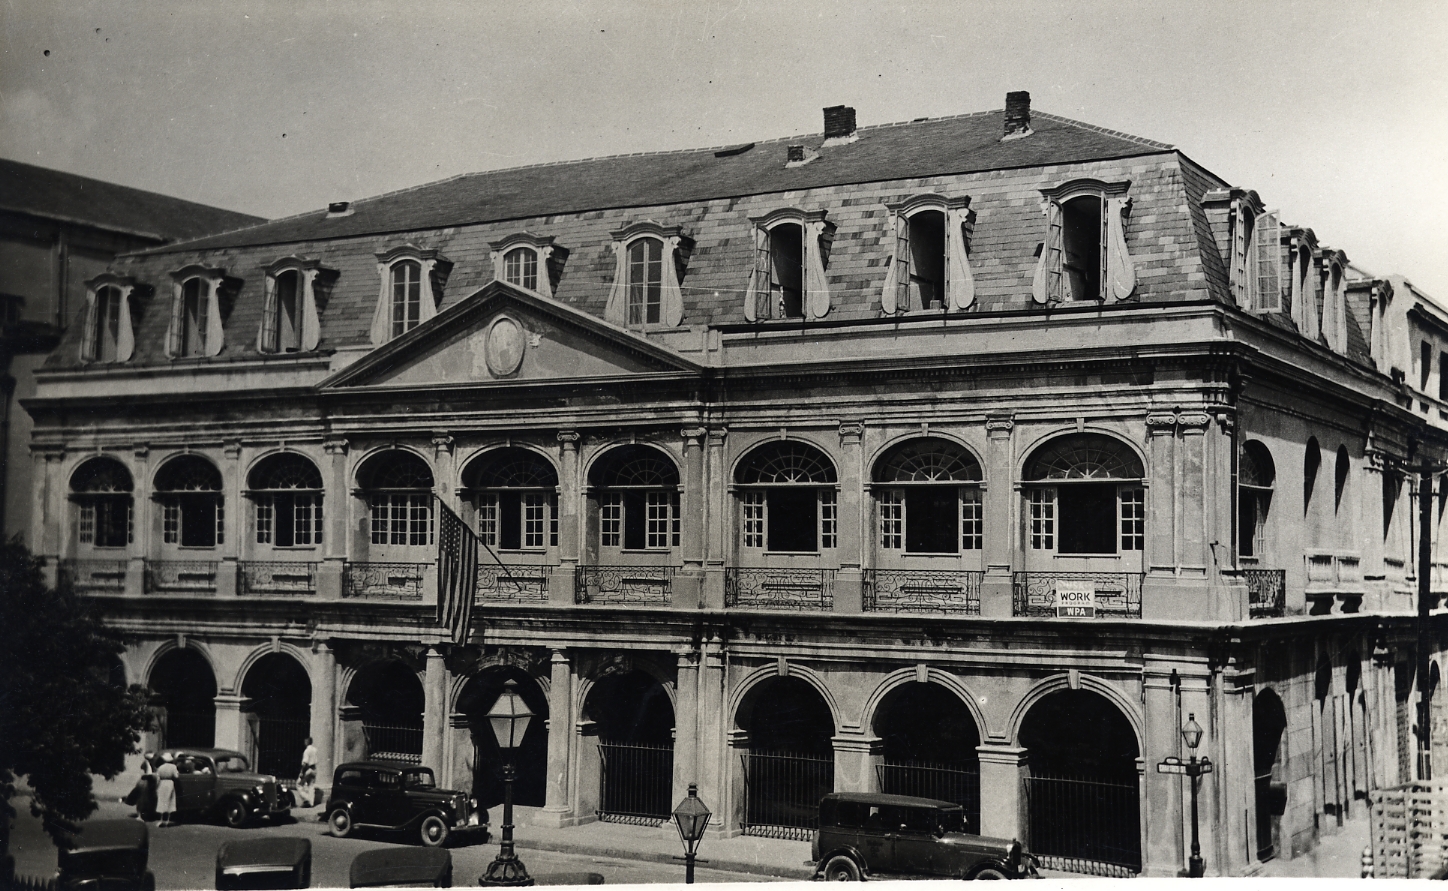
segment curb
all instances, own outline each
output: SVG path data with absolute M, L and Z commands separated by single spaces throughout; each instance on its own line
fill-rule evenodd
M 515 838 L 514 844 L 517 849 L 533 850 L 637 860 L 656 863 L 671 863 L 677 861 L 681 871 L 684 865 L 680 856 L 610 846 L 548 840 L 529 839 L 521 840 Z M 757 862 L 724 860 L 708 857 L 708 862 L 699 868 L 745 873 L 764 876 L 800 880 L 810 880 L 813 876 L 813 869 L 802 864 L 797 867 L 779 866 Z

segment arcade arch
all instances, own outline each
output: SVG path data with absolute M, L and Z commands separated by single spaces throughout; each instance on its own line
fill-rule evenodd
M 511 756 L 516 773 L 513 802 L 522 806 L 544 806 L 546 794 L 549 708 L 547 697 L 534 678 L 516 666 L 498 665 L 483 670 L 468 679 L 458 695 L 455 711 L 465 716 L 473 752 L 471 790 L 481 807 L 491 807 L 503 802 L 503 778 L 504 758 L 485 713 L 493 707 L 507 680 L 515 681 L 517 693 L 533 713 L 521 745 Z M 462 780 L 456 788 L 464 788 Z
M 979 729 L 969 708 L 953 691 L 934 683 L 910 682 L 895 688 L 885 695 L 875 713 L 872 730 L 881 740 L 883 763 L 876 767 L 881 792 L 932 798 L 955 802 L 964 808 L 967 831 L 978 832 L 980 811 Z
M 241 685 L 241 692 L 247 699 L 247 723 L 250 731 L 251 755 L 257 771 L 288 779 L 298 776 L 306 738 L 310 735 L 311 682 L 306 669 L 292 655 L 285 653 L 269 653 L 256 660 L 247 670 Z
M 421 764 L 425 693 L 416 672 L 398 660 L 385 660 L 367 664 L 357 671 L 348 686 L 342 717 L 344 749 L 347 758 L 380 758 Z
M 1287 803 L 1285 764 L 1280 755 L 1287 723 L 1285 708 L 1280 698 L 1270 687 L 1257 692 L 1253 704 L 1253 737 L 1257 858 L 1264 861 L 1272 858 L 1280 844 L 1281 821 Z
M 159 745 L 163 747 L 191 746 L 196 747 L 211 747 L 215 740 L 215 700 L 217 685 L 211 665 L 196 649 L 176 647 L 158 657 L 149 674 L 148 685 L 154 695 L 153 702 L 159 730 Z
M 594 682 L 583 696 L 582 715 L 597 746 L 600 770 L 597 791 L 598 810 L 601 819 L 620 822 L 667 820 L 673 807 L 672 792 L 674 724 L 674 706 L 663 684 L 651 674 L 640 669 L 606 675 Z M 579 758 L 588 759 L 592 754 L 585 750 Z M 592 765 L 579 765 L 587 772 Z
M 834 790 L 834 767 L 833 738 L 836 728 L 829 705 L 813 686 L 799 677 L 773 676 L 753 685 L 740 702 L 734 720 L 742 732 L 739 739 L 744 776 L 742 809 L 744 834 L 807 839 L 817 824 L 819 798 Z

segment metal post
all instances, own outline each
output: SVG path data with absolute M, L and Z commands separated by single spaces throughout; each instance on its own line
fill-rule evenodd
M 1431 550 L 1433 483 L 1433 467 L 1425 463 L 1419 467 L 1420 475 L 1419 493 L 1420 523 L 1418 567 L 1417 678 L 1419 697 L 1418 709 L 1419 763 L 1418 781 L 1432 780 L 1431 743 L 1431 702 L 1432 694 L 1430 674 L 1430 633 L 1429 616 L 1432 603 L 1431 586 Z
M 513 839 L 513 784 L 515 777 L 515 767 L 510 759 L 505 763 L 503 772 L 504 786 L 504 811 L 501 842 L 498 856 L 489 866 L 486 873 L 479 880 L 479 885 L 531 886 L 535 881 L 529 876 L 524 865 L 515 855 Z
M 686 853 L 686 872 L 685 883 L 690 884 L 694 883 L 695 858 L 695 852 L 691 850 Z
M 1198 780 L 1201 774 L 1199 764 L 1195 755 L 1190 758 L 1187 773 L 1191 788 L 1191 851 L 1189 861 L 1189 877 L 1198 878 L 1204 876 L 1204 863 L 1201 853 L 1199 838 L 1198 794 Z

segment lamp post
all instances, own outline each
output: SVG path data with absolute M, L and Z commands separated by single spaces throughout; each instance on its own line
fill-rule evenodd
M 712 813 L 697 796 L 697 784 L 689 783 L 688 794 L 674 809 L 673 814 L 685 851 L 686 873 L 685 884 L 693 883 L 696 852 Z
M 481 886 L 530 886 L 534 884 L 524 865 L 514 853 L 512 812 L 514 771 L 513 752 L 520 745 L 533 714 L 516 691 L 514 681 L 508 680 L 494 705 L 486 714 L 504 758 L 504 811 L 500 851 L 479 880 Z
M 1188 721 L 1181 729 L 1182 740 L 1190 753 L 1188 761 L 1184 762 L 1176 756 L 1170 756 L 1157 765 L 1158 772 L 1185 775 L 1190 779 L 1191 811 L 1191 851 L 1188 863 L 1188 877 L 1202 877 L 1204 873 L 1204 863 L 1201 853 L 1199 839 L 1198 794 L 1197 785 L 1199 777 L 1213 772 L 1213 765 L 1208 757 L 1197 758 L 1195 753 L 1203 734 L 1203 729 L 1195 722 L 1194 713 L 1189 713 Z

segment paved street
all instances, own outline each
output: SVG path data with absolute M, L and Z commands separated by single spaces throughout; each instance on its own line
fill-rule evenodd
M 201 823 L 188 823 L 162 829 L 151 826 L 151 865 L 159 889 L 211 888 L 214 884 L 214 860 L 218 846 L 230 839 L 270 836 L 297 836 L 311 839 L 313 848 L 313 887 L 347 887 L 349 862 L 361 851 L 405 842 L 395 837 L 337 839 L 330 836 L 322 823 L 315 821 L 315 811 L 303 811 L 301 821 L 278 826 L 264 825 L 237 830 Z M 581 882 L 581 874 L 595 872 L 604 876 L 607 884 L 682 882 L 683 865 L 589 855 L 520 849 L 520 855 L 532 875 L 546 882 L 551 874 L 560 884 Z M 16 799 L 19 816 L 11 843 L 19 875 L 49 877 L 55 872 L 55 853 L 52 843 L 28 811 L 28 801 Z M 476 845 L 461 837 L 451 848 L 457 885 L 473 884 L 498 852 L 496 841 Z M 698 882 L 770 881 L 766 876 L 699 868 L 695 876 Z M 112 801 L 104 802 L 94 818 L 129 817 L 132 809 Z

